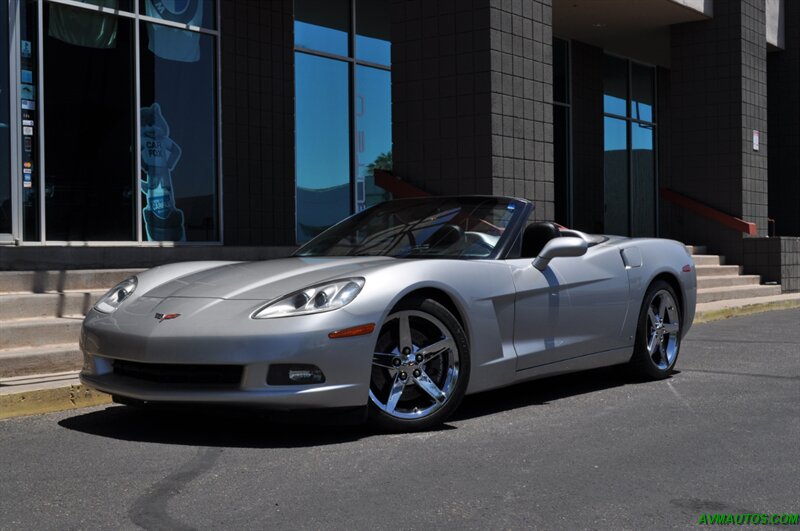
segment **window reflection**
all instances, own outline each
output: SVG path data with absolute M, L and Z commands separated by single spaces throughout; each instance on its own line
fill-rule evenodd
M 150 23 L 142 23 L 140 48 L 141 66 L 141 146 L 143 239 L 151 241 L 213 241 L 218 239 L 216 120 L 216 97 L 214 87 L 216 64 L 214 36 L 186 31 Z
M 375 171 L 392 169 L 391 122 L 391 74 L 388 68 L 391 58 L 389 0 L 295 0 L 295 103 L 297 240 L 304 242 L 350 214 L 390 198 L 390 194 L 375 184 Z M 330 56 L 342 56 L 342 60 Z M 348 45 L 354 39 L 354 46 Z
M 628 179 L 627 122 L 621 119 L 604 117 L 604 189 L 605 223 L 604 232 L 610 234 L 628 234 L 628 214 L 629 210 Z
M 356 80 L 357 81 L 355 107 L 356 125 L 356 150 L 358 173 L 356 193 L 357 197 L 357 211 L 390 198 L 390 194 L 374 184 L 374 170 L 392 170 L 391 133 L 391 87 L 389 71 L 363 66 L 357 66 Z
M 604 68 L 604 112 L 621 116 L 627 116 L 628 78 L 628 68 L 626 60 L 607 55 L 606 54 Z
M 570 103 L 569 96 L 569 42 L 563 39 L 553 38 L 553 97 L 554 101 L 567 104 Z
M 191 26 L 197 26 L 211 29 L 215 29 L 216 9 L 215 0 L 140 0 L 140 13 L 143 15 Z M 93 0 L 102 2 L 111 0 Z M 131 0 L 123 0 L 128 2 Z
M 344 56 L 348 56 L 348 33 L 350 29 L 350 0 L 295 0 L 295 46 Z
M 606 56 L 604 76 L 604 129 L 605 137 L 604 186 L 605 232 L 636 236 L 654 236 L 656 232 L 656 198 L 655 141 L 655 69 L 650 67 L 612 56 Z
M 651 122 L 654 121 L 653 108 L 655 97 L 654 91 L 655 79 L 655 73 L 653 68 L 637 64 L 632 64 L 631 69 L 631 78 L 632 82 L 631 93 L 631 115 L 633 119 Z
M 295 56 L 296 116 L 297 240 L 303 243 L 348 215 L 351 211 L 349 138 L 348 63 L 297 52 Z
M 570 128 L 569 117 L 570 111 L 569 107 L 554 104 L 553 108 L 554 150 L 554 177 L 555 199 L 555 221 L 566 226 L 570 226 L 570 165 L 571 161 L 570 146 Z
M 8 88 L 9 88 L 9 72 L 8 23 L 0 26 L 0 234 L 11 233 L 11 175 L 17 172 L 10 172 L 10 104 Z M 7 20 L 8 12 L 8 2 L 0 2 L 0 20 Z
M 356 57 L 361 60 L 386 65 L 391 63 L 390 21 L 389 15 L 390 7 L 388 0 L 357 0 L 356 7 Z
M 124 11 L 133 12 L 133 0 L 77 0 L 82 3 L 89 4 L 93 6 L 98 6 L 105 7 L 116 10 L 120 10 Z
M 41 219 L 40 204 L 39 144 L 36 129 L 37 124 L 41 125 L 38 114 L 42 109 L 37 109 L 38 95 L 32 93 L 33 99 L 27 99 L 20 97 L 16 104 L 20 110 L 23 131 L 21 156 L 22 166 L 22 183 L 23 239 L 27 241 L 39 240 L 41 236 L 40 223 Z M 20 34 L 19 43 L 20 83 L 29 85 L 29 90 L 35 91 L 38 81 L 38 22 L 38 3 L 34 0 L 20 2 Z M 25 127 L 31 127 L 30 135 L 25 135 Z
M 46 127 L 45 131 L 46 157 L 45 193 L 46 213 L 46 236 L 48 240 L 67 240 L 122 241 L 135 239 L 135 190 L 133 149 L 135 131 L 133 22 L 129 19 L 56 4 L 45 4 L 44 51 Z M 36 123 L 36 116 L 32 114 L 30 119 Z M 31 161 L 35 171 L 36 160 Z
M 631 126 L 631 189 L 632 201 L 635 206 L 632 211 L 631 236 L 652 236 L 655 225 L 655 186 L 654 133 L 654 126 L 647 124 L 634 123 Z

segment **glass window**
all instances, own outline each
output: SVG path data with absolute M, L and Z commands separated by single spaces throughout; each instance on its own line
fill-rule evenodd
M 45 143 L 45 176 L 46 236 L 48 240 L 135 240 L 134 209 L 135 199 L 134 162 L 133 155 L 135 120 L 133 105 L 134 70 L 133 23 L 131 19 L 113 16 L 61 5 L 49 4 L 45 10 L 44 28 L 45 110 L 46 116 Z
M 656 209 L 655 128 L 654 117 L 656 77 L 654 68 L 611 56 L 606 56 L 604 77 L 605 143 L 604 184 L 605 233 L 638 236 L 654 236 L 656 232 Z
M 557 38 L 553 38 L 553 97 L 554 101 L 569 104 L 569 41 Z
M 392 170 L 391 109 L 391 87 L 389 71 L 363 66 L 357 66 L 355 104 L 356 128 L 356 150 L 358 177 L 356 183 L 357 211 L 390 198 L 390 194 L 374 184 L 374 169 Z
M 115 10 L 121 10 L 123 11 L 134 12 L 133 5 L 134 0 L 78 0 L 79 2 L 91 5 L 92 6 L 97 6 L 106 7 Z
M 348 35 L 350 30 L 350 0 L 296 0 L 294 8 L 295 12 L 295 46 L 345 56 L 349 55 Z
M 628 176 L 627 124 L 625 120 L 609 117 L 604 117 L 604 187 L 605 233 L 624 235 L 628 234 L 629 191 Z
M 217 206 L 218 200 L 215 78 L 216 74 L 216 57 L 215 38 L 210 35 L 176 29 L 152 23 L 143 23 L 140 30 L 141 98 L 140 121 L 143 239 L 151 241 L 214 241 L 219 239 Z
M 9 85 L 9 46 L 8 23 L 8 2 L 0 2 L 0 21 L 4 21 L 0 26 L 0 234 L 11 233 L 11 179 L 12 173 L 10 164 L 10 112 Z
M 216 0 L 140 0 L 140 14 L 185 25 L 214 29 L 216 25 Z
M 554 152 L 554 177 L 555 199 L 555 221 L 565 226 L 571 226 L 570 205 L 570 167 L 571 163 L 570 142 L 570 107 L 555 104 L 553 108 Z
M 655 80 L 655 72 L 654 68 L 634 63 L 631 66 L 631 78 L 632 82 L 631 91 L 631 118 L 649 122 L 654 122 Z
M 604 68 L 604 112 L 621 116 L 627 116 L 628 80 L 628 64 L 627 60 L 607 55 L 606 54 Z
M 351 211 L 349 117 L 348 63 L 302 53 L 296 53 L 295 75 L 296 87 L 296 120 L 297 240 L 305 242 L 348 215 Z
M 391 132 L 391 87 L 388 0 L 295 0 L 296 197 L 298 242 L 304 242 L 350 214 L 390 198 L 390 194 L 375 184 L 375 171 L 392 169 Z M 341 55 L 343 60 L 332 59 L 328 54 Z M 356 40 L 355 47 L 348 46 L 352 38 Z
M 35 241 L 40 239 L 40 189 L 37 127 L 39 122 L 37 114 L 38 96 L 35 91 L 38 83 L 37 41 L 38 32 L 37 28 L 38 12 L 36 0 L 29 0 L 20 4 L 20 77 L 19 106 L 21 119 L 22 145 L 20 150 L 22 167 L 18 169 L 22 183 L 23 239 L 27 241 Z M 25 127 L 31 127 L 26 131 Z
M 631 122 L 631 188 L 632 202 L 634 206 L 632 210 L 631 236 L 653 236 L 655 229 L 655 186 L 654 125 Z
M 388 0 L 356 0 L 356 58 L 365 61 L 386 65 L 391 63 L 390 19 L 388 15 L 390 11 L 390 6 Z

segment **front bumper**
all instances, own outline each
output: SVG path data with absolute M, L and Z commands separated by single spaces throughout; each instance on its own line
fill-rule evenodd
M 367 404 L 372 353 L 376 340 L 377 330 L 370 335 L 329 340 L 328 332 L 370 322 L 365 317 L 342 309 L 321 314 L 276 319 L 254 320 L 249 318 L 258 302 L 235 300 L 183 298 L 157 299 L 142 297 L 109 316 L 92 310 L 85 320 L 81 335 L 84 364 L 80 377 L 83 384 L 119 397 L 148 402 L 260 406 L 268 409 L 285 410 L 359 407 Z M 174 383 L 144 379 L 115 371 L 114 360 L 123 360 L 153 367 L 157 364 L 196 366 L 230 365 L 242 367 L 241 377 L 237 382 L 224 385 L 200 383 Z M 267 385 L 267 375 L 271 364 L 308 364 L 318 366 L 326 377 L 324 383 L 300 385 Z M 154 319 L 156 313 L 179 313 L 181 318 L 168 321 Z

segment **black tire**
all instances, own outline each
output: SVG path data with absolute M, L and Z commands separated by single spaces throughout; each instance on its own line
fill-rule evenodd
M 424 431 L 434 428 L 444 422 L 459 406 L 464 396 L 470 376 L 470 361 L 468 340 L 463 328 L 453 314 L 446 307 L 431 299 L 409 299 L 400 303 L 392 310 L 381 328 L 375 349 L 375 353 L 384 353 L 382 358 L 374 360 L 371 374 L 368 419 L 371 425 L 383 431 L 394 432 Z M 407 319 L 413 350 L 403 355 L 400 346 L 400 320 Z M 424 362 L 419 362 L 419 357 L 438 350 L 424 348 L 451 341 L 454 348 L 442 347 L 439 354 Z M 391 394 L 398 384 L 402 372 L 407 374 L 394 407 L 390 408 Z M 445 397 L 441 402 L 432 397 L 430 389 L 438 389 Z M 438 387 L 425 390 L 418 377 L 426 379 Z M 404 363 L 399 368 L 375 362 L 385 360 Z M 422 416 L 411 418 L 402 417 L 416 414 L 415 406 Z M 441 338 L 435 338 L 441 332 Z
M 657 380 L 667 378 L 671 373 L 677 361 L 681 343 L 682 321 L 681 309 L 675 292 L 671 285 L 663 280 L 656 280 L 647 289 L 640 309 L 635 340 L 634 351 L 629 367 L 636 376 L 646 379 Z M 665 305 L 665 311 L 658 311 L 663 301 Z

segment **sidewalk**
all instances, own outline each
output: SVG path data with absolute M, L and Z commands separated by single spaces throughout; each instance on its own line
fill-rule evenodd
M 78 371 L 56 373 L 0 379 L 0 419 L 39 414 L 111 403 L 111 396 L 84 386 L 78 381 Z M 695 324 L 699 324 L 749 314 L 800 307 L 800 292 L 769 297 L 711 302 L 698 304 L 696 308 Z

